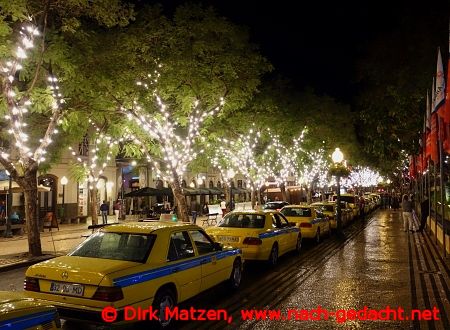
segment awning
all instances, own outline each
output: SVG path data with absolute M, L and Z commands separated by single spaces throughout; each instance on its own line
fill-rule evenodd
M 204 188 L 198 188 L 184 187 L 183 189 L 182 187 L 183 194 L 187 196 L 196 195 L 209 195 L 210 193 L 210 191 L 208 189 Z
M 171 196 L 173 191 L 169 188 L 163 188 L 159 189 L 150 187 L 146 187 L 131 192 L 124 195 L 124 197 L 136 197 L 157 196 Z
M 265 192 L 270 193 L 280 193 L 281 191 L 282 190 L 278 187 L 276 188 L 269 188 L 265 190 Z
M 9 187 L 9 181 L 0 181 L 0 193 L 4 193 L 2 194 L 8 193 Z M 12 182 L 11 193 L 21 193 L 24 191 L 23 190 L 15 181 Z M 42 185 L 38 185 L 37 188 L 38 188 L 38 192 L 49 192 L 51 189 Z
M 233 195 L 236 194 L 245 194 L 250 192 L 247 189 L 243 188 L 232 188 L 231 192 Z
M 208 188 L 210 196 L 211 195 L 223 195 L 224 193 L 225 192 L 221 189 L 216 187 L 210 187 L 212 188 Z

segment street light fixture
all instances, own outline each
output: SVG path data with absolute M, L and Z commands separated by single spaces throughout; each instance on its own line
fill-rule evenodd
M 340 233 L 342 230 L 342 224 L 341 207 L 340 182 L 340 175 L 338 170 L 336 174 L 337 188 L 337 197 L 336 201 L 337 219 L 337 231 Z M 332 155 L 332 160 L 336 167 L 342 163 L 344 159 L 344 155 L 343 154 L 340 150 L 339 148 L 336 148 Z
M 64 176 L 63 176 L 60 181 L 61 184 L 63 188 L 62 199 L 62 210 L 61 219 L 61 223 L 64 223 L 65 221 L 65 186 L 67 185 L 68 181 L 68 179 Z

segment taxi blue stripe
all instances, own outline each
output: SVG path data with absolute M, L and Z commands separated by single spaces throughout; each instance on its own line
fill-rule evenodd
M 259 238 L 262 239 L 276 236 L 287 233 L 292 232 L 299 232 L 299 228 L 295 227 L 290 227 L 292 228 L 282 229 L 278 230 L 259 234 Z
M 165 276 L 172 274 L 174 270 L 181 271 L 196 267 L 201 265 L 205 261 L 211 261 L 211 257 L 215 256 L 218 260 L 241 253 L 241 249 L 233 249 L 235 250 L 220 251 L 213 255 L 202 256 L 186 261 L 176 263 L 176 264 L 165 266 L 147 271 L 142 272 L 121 277 L 113 280 L 115 286 L 124 287 L 141 283 Z
M 41 312 L 30 314 L 24 316 L 11 319 L 8 320 L 0 321 L 0 329 L 25 329 L 39 325 L 47 323 L 55 319 L 56 311 L 47 311 L 45 312 Z

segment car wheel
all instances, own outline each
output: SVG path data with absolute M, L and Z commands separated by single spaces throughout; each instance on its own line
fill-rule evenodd
M 297 241 L 296 244 L 295 251 L 298 255 L 300 253 L 302 244 L 302 239 L 301 235 L 298 235 Z
M 276 266 L 278 262 L 278 246 L 275 244 L 274 244 L 271 250 L 268 261 L 269 265 L 272 267 Z
M 320 233 L 320 228 L 318 228 L 316 234 L 315 240 L 317 244 L 319 244 L 321 240 Z
M 159 309 L 159 322 L 160 328 L 166 328 L 171 324 L 172 318 L 168 319 L 165 318 L 165 312 L 166 308 L 173 309 L 176 303 L 175 294 L 168 288 L 164 288 L 159 290 L 155 296 L 153 304 L 153 309 Z
M 231 289 L 236 290 L 240 285 L 242 277 L 242 264 L 240 259 L 236 259 L 233 264 L 233 268 L 230 277 L 228 281 L 228 285 Z

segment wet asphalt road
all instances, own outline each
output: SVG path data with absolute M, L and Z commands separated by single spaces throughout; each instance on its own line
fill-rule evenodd
M 192 307 L 210 309 L 216 308 L 225 309 L 233 318 L 231 325 L 223 321 L 215 322 L 176 322 L 172 328 L 177 329 L 300 329 L 388 329 L 412 329 L 412 321 L 362 321 L 344 320 L 345 316 L 340 310 L 354 309 L 358 311 L 366 306 L 370 309 L 384 309 L 388 305 L 393 308 L 402 307 L 407 313 L 411 308 L 410 268 L 408 254 L 408 235 L 416 235 L 402 232 L 400 213 L 380 210 L 361 220 L 357 220 L 344 229 L 344 235 L 324 239 L 320 244 L 304 242 L 300 255 L 288 254 L 280 258 L 278 267 L 271 269 L 262 263 L 246 263 L 241 287 L 236 293 L 229 292 L 225 286 L 218 286 L 182 304 L 180 308 Z M 269 321 L 242 321 L 241 316 L 241 309 L 267 309 L 280 310 L 286 314 L 288 309 L 316 309 L 319 305 L 330 313 L 338 311 L 339 317 L 330 315 L 328 320 L 312 321 L 294 320 L 295 313 L 291 320 Z M 1 279 L 0 290 L 8 290 L 11 284 L 21 290 L 25 268 L 0 274 Z M 81 325 L 65 323 L 64 329 L 78 329 Z M 141 329 L 143 324 L 126 328 Z M 82 326 L 86 329 L 94 327 Z

